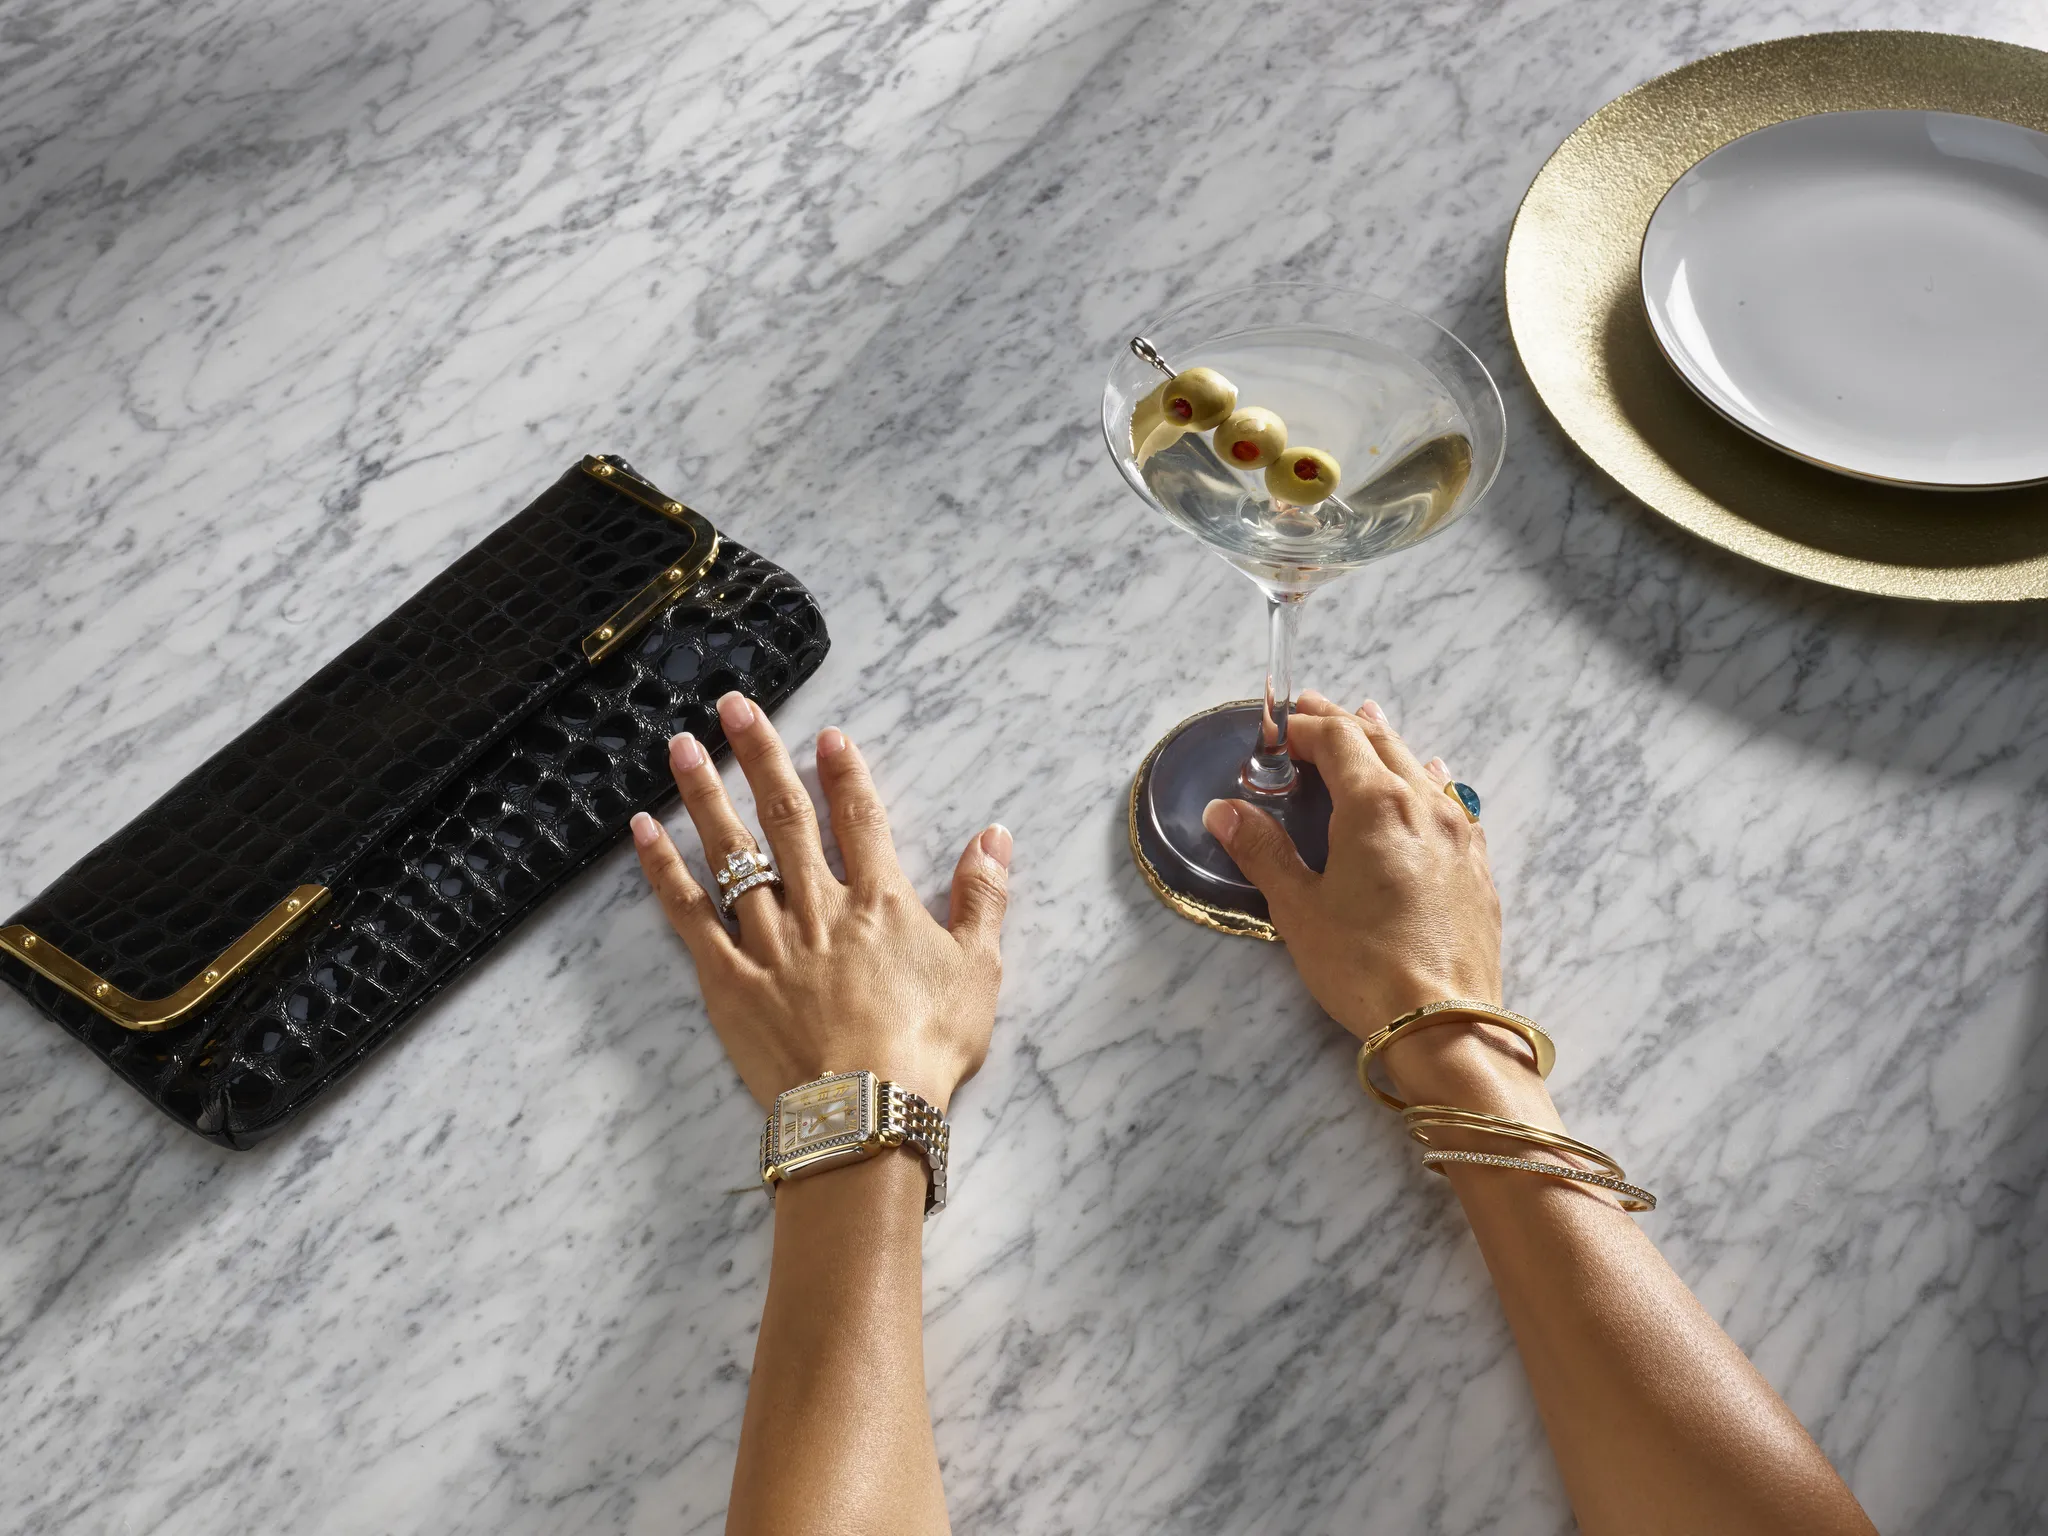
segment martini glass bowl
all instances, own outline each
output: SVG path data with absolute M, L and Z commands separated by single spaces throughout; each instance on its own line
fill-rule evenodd
M 1200 814 L 1213 798 L 1245 798 L 1276 816 L 1312 868 L 1327 858 L 1329 797 L 1312 767 L 1291 760 L 1286 739 L 1298 618 L 1311 592 L 1364 565 L 1419 544 L 1450 526 L 1481 500 L 1497 476 L 1504 448 L 1504 412 L 1494 381 L 1476 355 L 1435 322 L 1382 298 L 1322 284 L 1261 284 L 1191 300 L 1148 324 L 1119 349 L 1104 390 L 1101 423 L 1111 457 L 1133 492 L 1246 575 L 1266 598 L 1269 654 L 1260 698 L 1215 706 L 1185 720 L 1151 750 L 1134 781 L 1128 813 L 1132 851 L 1150 888 L 1180 914 L 1224 931 L 1274 938 L 1264 900 L 1203 826 Z

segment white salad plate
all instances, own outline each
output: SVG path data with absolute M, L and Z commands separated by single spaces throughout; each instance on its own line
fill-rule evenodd
M 1673 183 L 1650 219 L 1641 248 L 1640 283 L 1653 334 L 1678 373 L 1709 404 L 1754 436 L 1814 464 L 1866 479 L 1932 488 L 1983 489 L 2048 481 L 2048 134 L 1990 119 L 1934 111 L 1838 111 L 1792 119 L 1748 133 L 1705 156 Z

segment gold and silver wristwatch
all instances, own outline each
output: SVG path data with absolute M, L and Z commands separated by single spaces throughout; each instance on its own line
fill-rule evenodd
M 771 1194 L 782 1180 L 805 1177 L 900 1146 L 911 1146 L 925 1159 L 928 1176 L 926 1217 L 944 1208 L 946 1203 L 949 1126 L 943 1115 L 922 1097 L 867 1070 L 828 1075 L 780 1093 L 762 1130 L 760 1151 L 761 1178 Z

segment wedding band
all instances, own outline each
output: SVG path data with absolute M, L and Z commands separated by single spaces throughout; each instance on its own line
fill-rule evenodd
M 741 849 L 728 854 L 722 868 L 716 873 L 717 897 L 722 914 L 731 918 L 738 897 L 760 886 L 782 886 L 783 882 L 769 854 L 752 849 Z
M 1470 822 L 1478 822 L 1480 818 L 1481 801 L 1479 795 L 1470 786 L 1460 782 L 1450 781 L 1443 786 L 1444 792 L 1455 800 L 1465 812 Z

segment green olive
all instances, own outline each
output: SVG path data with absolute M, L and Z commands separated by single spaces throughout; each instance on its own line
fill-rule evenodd
M 1287 448 L 1265 472 L 1265 485 L 1274 499 L 1299 506 L 1314 505 L 1335 493 L 1340 480 L 1340 467 L 1333 457 L 1319 449 L 1295 446 Z
M 1223 421 L 1235 407 L 1237 396 L 1236 388 L 1225 378 L 1211 369 L 1199 367 L 1184 370 L 1168 381 L 1162 397 L 1167 420 L 1189 431 L 1206 431 Z
M 1156 389 L 1138 401 L 1133 410 L 1130 425 L 1130 438 L 1134 457 L 1143 457 L 1146 440 L 1165 418 L 1164 394 L 1168 384 L 1162 382 Z
M 1275 413 L 1258 407 L 1247 407 L 1233 411 L 1215 431 L 1214 444 L 1217 455 L 1232 467 L 1250 471 L 1261 470 L 1272 464 L 1285 448 L 1287 435 L 1284 423 Z

